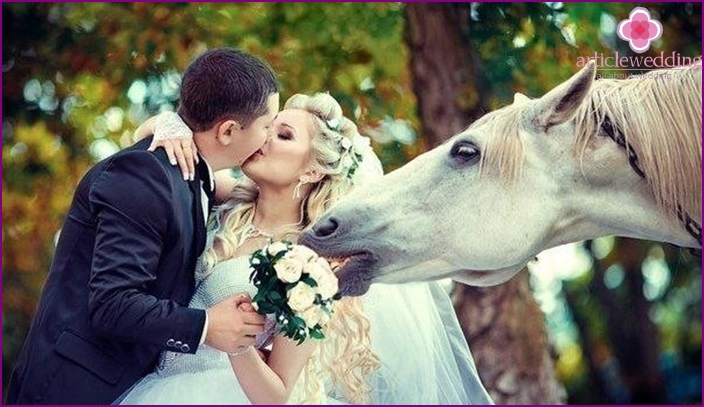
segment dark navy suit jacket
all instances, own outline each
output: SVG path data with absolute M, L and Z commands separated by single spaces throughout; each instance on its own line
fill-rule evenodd
M 81 180 L 64 223 L 53 260 L 31 328 L 15 367 L 8 390 L 7 404 L 109 404 L 155 366 L 160 350 L 194 353 L 197 349 L 205 322 L 205 311 L 186 308 L 193 291 L 195 263 L 205 244 L 205 225 L 201 199 L 201 179 L 209 177 L 207 169 L 200 168 L 195 181 L 185 182 L 178 168 L 171 166 L 162 150 L 153 153 L 146 151 L 151 137 L 96 164 Z

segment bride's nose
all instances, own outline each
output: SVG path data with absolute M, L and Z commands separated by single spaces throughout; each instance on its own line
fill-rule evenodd
M 271 143 L 272 137 L 272 135 L 268 135 L 265 140 L 261 148 L 261 150 L 262 154 L 266 154 L 268 150 Z

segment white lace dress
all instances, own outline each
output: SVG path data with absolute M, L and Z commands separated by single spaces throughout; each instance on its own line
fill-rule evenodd
M 370 378 L 373 388 L 371 404 L 494 404 L 480 382 L 468 347 L 458 323 L 451 301 L 441 286 L 436 283 L 413 283 L 402 285 L 373 285 L 363 299 L 363 308 L 370 321 L 372 348 L 380 359 L 382 367 Z M 186 354 L 163 351 L 156 371 L 145 377 L 115 402 L 122 404 L 250 404 L 231 367 L 226 354 L 206 345 L 201 345 L 196 354 Z M 203 275 L 201 266 L 196 274 L 196 289 L 189 306 L 204 309 L 233 294 L 247 291 L 253 298 L 256 288 L 248 282 L 249 274 L 248 257 L 240 257 L 217 264 L 208 275 Z M 259 346 L 273 333 L 273 322 L 269 321 L 269 330 L 256 339 Z M 326 404 L 340 404 L 345 400 L 335 400 L 334 391 Z
M 250 404 L 240 386 L 237 378 L 230 365 L 227 354 L 204 344 L 198 348 L 196 354 L 188 354 L 166 351 L 162 352 L 156 370 L 145 377 L 127 392 L 119 404 Z M 248 257 L 240 257 L 222 262 L 215 266 L 210 274 L 196 282 L 196 290 L 189 304 L 191 308 L 205 309 L 230 296 L 242 292 L 247 292 L 253 297 L 256 292 L 255 287 L 248 282 Z M 261 345 L 266 339 L 266 333 L 257 337 L 257 344 Z

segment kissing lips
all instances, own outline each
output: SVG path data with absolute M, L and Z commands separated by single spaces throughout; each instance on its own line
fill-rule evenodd
M 263 153 L 262 148 L 261 148 L 257 150 L 251 155 L 245 159 L 241 166 L 244 166 L 251 162 L 253 162 L 258 161 L 260 157 L 263 157 Z

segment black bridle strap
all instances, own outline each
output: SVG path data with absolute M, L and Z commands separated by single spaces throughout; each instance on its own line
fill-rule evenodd
M 640 167 L 638 156 L 632 146 L 628 143 L 620 129 L 615 126 L 608 117 L 605 117 L 601 127 L 605 135 L 609 137 L 627 152 L 630 166 L 641 178 L 646 179 L 646 175 Z M 701 225 L 682 209 L 680 205 L 677 205 L 677 215 L 686 230 L 702 246 L 702 229 Z M 692 253 L 701 257 L 701 249 L 691 249 Z

